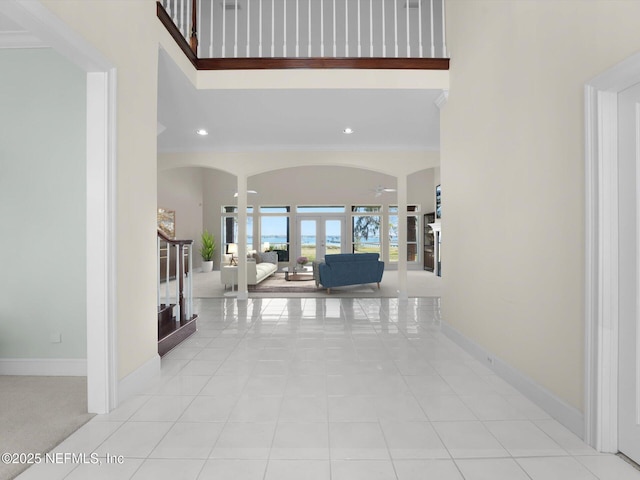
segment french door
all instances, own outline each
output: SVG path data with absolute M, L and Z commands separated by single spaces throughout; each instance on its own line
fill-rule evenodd
M 325 215 L 315 215 L 313 216 L 299 216 L 297 219 L 297 234 L 296 257 L 301 256 L 307 257 L 309 262 L 324 258 L 325 254 L 346 253 L 347 240 L 345 234 L 345 216 Z

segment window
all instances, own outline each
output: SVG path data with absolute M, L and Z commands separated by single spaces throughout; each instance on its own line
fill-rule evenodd
M 382 217 L 378 214 L 370 215 L 364 213 L 376 213 L 381 211 L 381 206 L 352 206 L 352 212 L 357 214 L 352 215 L 352 236 L 353 240 L 352 249 L 353 253 L 376 253 L 381 254 L 380 230 Z
M 418 262 L 418 216 L 412 215 L 407 215 L 407 262 Z M 398 210 L 398 206 L 390 206 L 388 211 L 392 214 L 389 217 L 389 262 L 397 262 L 399 258 L 398 249 L 398 227 L 399 223 Z M 406 208 L 408 212 L 419 212 L 419 207 L 415 205 L 410 205 Z
M 290 218 L 288 214 L 291 208 L 287 206 L 274 206 L 272 207 L 260 207 L 261 214 L 260 221 L 260 250 L 268 250 L 277 252 L 279 262 L 285 262 L 289 261 L 290 242 Z
M 295 210 L 299 213 L 345 213 L 345 206 L 298 206 Z
M 232 243 L 238 243 L 237 206 L 223 206 L 222 209 L 223 214 L 222 221 L 222 231 L 223 243 L 221 251 L 221 256 L 227 253 L 228 245 Z M 247 207 L 247 228 L 246 232 L 247 236 L 247 250 L 253 249 L 253 207 Z

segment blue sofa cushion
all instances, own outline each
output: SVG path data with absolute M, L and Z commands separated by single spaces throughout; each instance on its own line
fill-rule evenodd
M 324 263 L 319 264 L 319 283 L 326 288 L 330 288 L 339 286 L 354 285 L 370 283 L 378 283 L 381 281 L 384 269 L 384 262 L 379 261 L 379 254 L 375 253 L 365 253 L 361 254 L 334 254 L 326 255 Z

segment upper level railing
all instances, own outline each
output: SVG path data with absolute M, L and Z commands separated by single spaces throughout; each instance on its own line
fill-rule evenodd
M 444 0 L 158 0 L 158 16 L 198 68 L 249 68 L 246 60 L 262 59 L 265 66 L 253 68 L 314 67 L 375 68 L 373 60 L 396 59 L 396 63 L 388 61 L 383 68 L 448 68 Z M 344 62 L 348 59 L 362 59 L 358 62 Z M 221 58 L 229 61 L 220 63 Z M 215 67 L 223 64 L 227 67 Z

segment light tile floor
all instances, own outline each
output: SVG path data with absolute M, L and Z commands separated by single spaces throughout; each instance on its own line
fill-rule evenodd
M 411 299 L 403 305 L 395 299 L 297 298 L 293 299 L 253 299 L 243 303 L 232 299 L 202 299 L 196 302 L 199 331 L 162 359 L 162 380 L 145 394 L 132 398 L 110 414 L 98 416 L 56 448 L 56 452 L 97 454 L 102 464 L 40 464 L 29 469 L 18 479 L 200 480 L 204 479 L 239 480 L 464 480 L 613 480 L 640 479 L 640 473 L 616 456 L 599 454 L 441 334 L 438 298 Z

